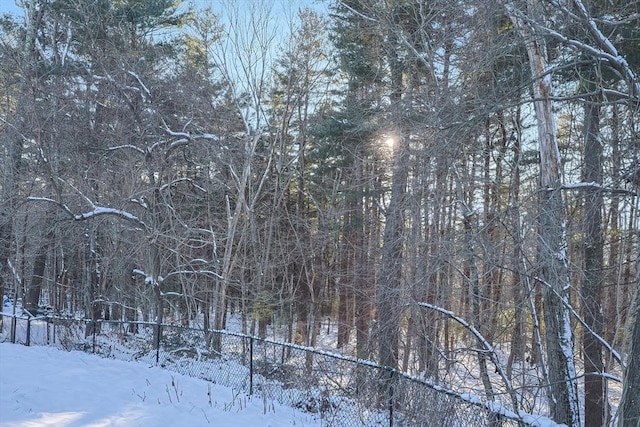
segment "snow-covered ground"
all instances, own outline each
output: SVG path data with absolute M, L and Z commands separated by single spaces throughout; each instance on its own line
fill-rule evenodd
M 30 347 L 0 342 L 0 427 L 67 427 L 202 426 L 231 427 L 321 426 L 310 414 L 263 400 L 258 396 L 250 396 L 212 383 L 141 363 L 104 359 L 83 352 L 64 352 L 48 347 Z
M 336 329 L 324 324 L 316 346 L 328 353 L 316 352 L 313 358 L 313 375 L 307 372 L 307 349 L 289 345 L 286 366 L 283 361 L 284 349 L 279 344 L 255 342 L 252 358 L 254 369 L 252 376 L 247 365 L 247 344 L 231 332 L 222 336 L 225 352 L 222 358 L 211 354 L 204 344 L 202 332 L 166 325 L 163 329 L 163 344 L 158 354 L 150 345 L 153 329 L 141 327 L 136 334 L 124 333 L 120 324 L 104 322 L 98 335 L 86 337 L 82 321 L 51 323 L 42 318 L 30 318 L 30 343 L 50 355 L 57 354 L 55 348 L 37 347 L 50 345 L 67 350 L 95 351 L 109 360 L 120 359 L 129 368 L 146 375 L 116 390 L 114 386 L 134 376 L 107 378 L 93 374 L 94 369 L 86 369 L 86 383 L 80 385 L 84 391 L 73 391 L 74 395 L 95 395 L 100 403 L 109 401 L 114 393 L 125 396 L 108 406 L 114 410 L 58 411 L 73 418 L 69 421 L 50 418 L 55 412 L 32 403 L 32 397 L 43 389 L 37 378 L 46 378 L 62 364 L 36 362 L 10 370 L 16 373 L 11 380 L 22 386 L 36 386 L 20 393 L 30 399 L 22 407 L 19 399 L 10 400 L 16 412 L 28 412 L 29 408 L 48 413 L 48 418 L 10 419 L 11 423 L 5 424 L 6 395 L 14 392 L 6 386 L 4 353 L 7 344 L 0 344 L 0 426 L 91 426 L 216 425 L 243 426 L 251 422 L 257 426 L 305 425 L 387 425 L 389 412 L 385 408 L 377 406 L 376 375 L 354 375 L 354 362 L 331 351 L 335 347 Z M 394 417 L 400 426 L 403 420 L 416 417 L 433 420 L 446 416 L 451 407 L 455 407 L 454 425 L 470 425 L 471 420 L 479 420 L 488 414 L 476 405 L 483 401 L 478 391 L 481 387 L 476 370 L 477 357 L 474 352 L 456 354 L 455 364 L 445 373 L 449 383 L 457 385 L 449 393 L 437 392 L 426 386 L 416 386 L 420 381 L 404 381 L 397 386 L 412 396 L 421 395 L 422 404 L 410 403 L 406 411 L 395 411 Z M 513 383 L 518 388 L 522 402 L 520 408 L 534 414 L 543 412 L 544 402 L 539 388 L 531 388 L 534 394 L 528 394 L 526 385 L 536 383 L 536 367 L 526 364 L 527 372 L 515 377 Z M 72 362 L 65 364 L 74 372 L 85 365 L 84 358 L 101 363 L 86 353 L 70 353 L 76 355 Z M 545 417 L 521 412 L 523 419 L 532 425 L 551 426 L 555 424 Z M 246 423 L 242 417 L 220 417 L 216 411 L 234 414 L 240 410 L 250 416 L 256 409 L 264 417 L 257 420 L 249 419 Z M 16 342 L 27 343 L 27 319 L 19 318 L 16 327 Z M 503 400 L 490 404 L 500 412 L 515 418 L 505 392 Z M 276 341 L 285 339 L 287 331 L 282 327 L 271 327 L 268 336 Z M 230 316 L 230 326 L 238 330 L 242 329 L 239 316 Z M 9 340 L 10 322 L 6 322 L 0 341 Z M 172 418 L 162 415 L 166 409 L 175 407 L 178 415 Z M 497 347 L 499 358 L 506 359 L 509 350 Z M 348 393 L 354 388 L 353 380 L 359 381 L 355 389 L 361 393 L 355 398 Z M 247 397 L 249 378 L 253 379 L 253 397 Z M 159 371 L 154 376 L 162 379 L 152 381 L 146 372 Z M 497 385 L 501 383 L 492 370 L 488 373 Z M 304 409 L 300 413 L 277 402 Z M 429 412 L 419 408 L 423 405 L 431 405 Z M 85 413 L 98 414 L 87 421 Z M 14 307 L 8 304 L 3 308 L 12 312 Z M 149 399 L 153 402 L 152 409 L 145 405 Z M 148 418 L 149 414 L 162 414 L 157 418 Z M 268 417 L 276 412 L 275 422 Z M 224 390 L 224 393 L 214 392 L 213 388 Z M 42 374 L 21 374 L 38 371 Z M 45 396 L 36 401 L 48 401 Z M 180 372 L 191 376 L 182 377 Z M 230 387 L 223 388 L 215 383 Z

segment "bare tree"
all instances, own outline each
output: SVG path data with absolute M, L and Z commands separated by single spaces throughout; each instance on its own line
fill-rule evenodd
M 533 26 L 511 9 L 510 13 L 525 42 L 532 74 L 536 79 L 533 84 L 533 91 L 540 158 L 540 231 L 539 246 L 541 266 L 540 275 L 544 284 L 544 315 L 546 327 L 547 362 L 549 366 L 549 385 L 551 392 L 550 406 L 554 420 L 573 426 L 580 425 L 580 418 L 571 326 L 566 303 L 570 286 L 567 265 L 567 248 L 564 203 L 561 189 L 562 185 L 561 162 L 557 139 L 555 118 L 551 100 L 552 92 L 547 55 L 547 48 L 544 40 Z M 542 12 L 538 3 L 533 0 L 527 3 L 529 13 L 538 18 Z

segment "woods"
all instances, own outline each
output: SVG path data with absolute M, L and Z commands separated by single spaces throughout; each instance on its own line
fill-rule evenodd
M 207 331 L 227 328 L 307 346 L 322 346 L 425 378 L 448 389 L 519 411 L 543 414 L 569 426 L 634 425 L 638 424 L 640 342 L 638 244 L 640 3 L 591 0 L 511 1 L 334 0 L 294 6 L 291 2 L 233 1 L 187 4 L 170 0 L 23 0 L 20 16 L 4 15 L 0 21 L 0 291 L 34 316 L 48 306 L 58 314 L 96 319 L 141 320 L 197 327 Z M 218 346 L 215 333 L 207 345 Z

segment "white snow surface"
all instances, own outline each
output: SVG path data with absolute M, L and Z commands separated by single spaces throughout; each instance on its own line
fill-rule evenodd
M 66 352 L 47 347 L 28 347 L 16 344 L 0 343 L 0 427 L 123 427 L 190 426 L 243 427 L 320 426 L 313 416 L 279 404 L 265 401 L 259 396 L 248 397 L 243 393 L 202 380 L 182 375 L 142 363 L 104 359 L 82 352 Z

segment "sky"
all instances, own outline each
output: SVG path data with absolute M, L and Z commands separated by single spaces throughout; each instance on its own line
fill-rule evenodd
M 9 13 L 15 14 L 17 13 L 21 13 L 21 8 L 17 7 L 15 1 L 13 0 L 0 0 L 0 14 Z
M 0 427 L 155 427 L 159 426 L 272 427 L 319 427 L 320 423 L 309 414 L 271 402 L 265 403 L 258 394 L 252 397 L 203 380 L 185 376 L 157 367 L 151 367 L 143 363 L 104 359 L 83 352 L 66 352 L 49 347 L 28 347 L 18 344 L 0 343 Z
M 322 8 L 322 1 L 318 0 L 279 0 L 278 3 L 282 5 L 282 10 L 290 8 L 294 10 L 300 7 L 308 6 L 318 8 Z M 16 5 L 16 0 L 0 0 L 0 14 L 6 13 L 10 13 L 14 14 L 18 13 L 22 13 L 20 8 Z M 212 5 L 215 11 L 217 4 L 221 2 L 221 0 L 195 0 L 194 3 L 199 6 Z M 254 2 L 256 0 L 232 0 L 229 2 L 241 4 L 244 3 Z

